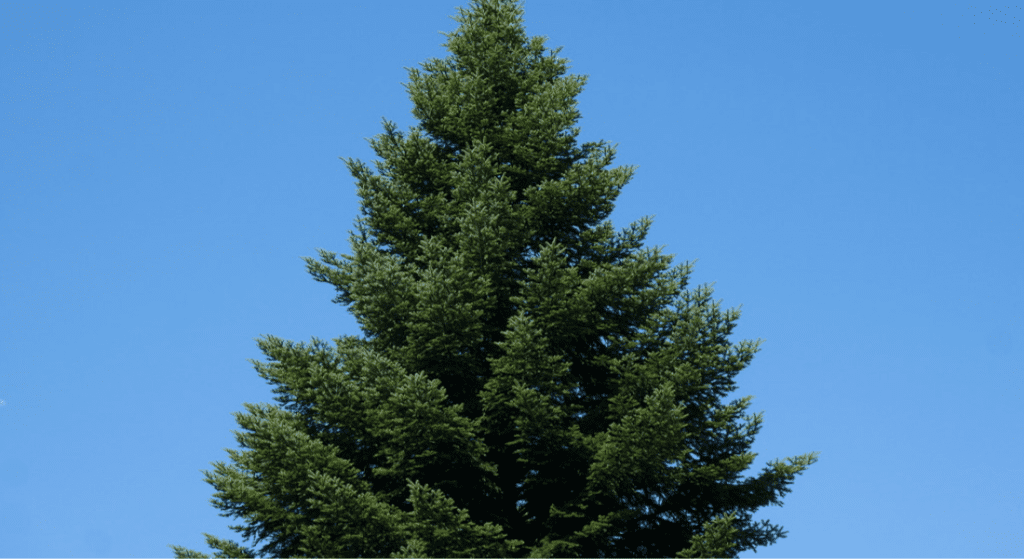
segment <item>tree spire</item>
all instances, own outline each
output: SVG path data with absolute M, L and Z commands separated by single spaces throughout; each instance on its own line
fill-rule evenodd
M 248 519 L 242 535 L 268 541 L 260 553 L 276 556 L 478 557 L 731 556 L 784 536 L 779 527 L 751 525 L 751 511 L 773 502 L 815 457 L 807 454 L 746 481 L 737 479 L 755 458 L 748 450 L 761 420 L 759 413 L 743 428 L 734 424 L 751 397 L 723 407 L 719 399 L 735 387 L 732 377 L 750 362 L 760 343 L 727 341 L 739 310 L 721 311 L 708 286 L 684 290 L 692 265 L 671 266 L 659 248 L 640 251 L 651 222 L 647 217 L 618 234 L 606 219 L 634 167 L 610 168 L 616 150 L 603 142 L 578 144 L 576 100 L 586 79 L 566 74 L 567 62 L 524 33 L 519 3 L 508 0 L 475 0 L 445 44 L 452 55 L 409 71 L 408 91 L 419 123 L 406 135 L 385 119 L 384 132 L 369 142 L 379 158 L 376 175 L 359 160 L 345 159 L 362 201 L 357 235 L 350 232 L 352 256 L 319 250 L 321 262 L 305 258 L 311 276 L 336 288 L 336 301 L 350 307 L 366 337 L 338 337 L 333 347 L 314 338 L 309 347 L 268 336 L 257 342 L 271 363 L 253 363 L 260 375 L 277 386 L 279 406 L 245 404 L 249 414 L 235 414 L 248 433 L 236 435 L 248 452 L 228 451 L 236 465 L 219 464 L 206 480 L 217 489 L 215 506 Z M 252 550 L 208 536 L 208 545 L 232 556 L 252 556 Z M 178 557 L 194 556 L 195 552 L 175 547 Z

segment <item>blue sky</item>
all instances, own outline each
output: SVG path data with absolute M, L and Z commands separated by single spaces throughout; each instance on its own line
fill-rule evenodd
M 640 165 L 610 218 L 618 230 L 648 214 L 655 220 L 645 246 L 662 246 L 679 263 L 696 260 L 690 287 L 714 282 L 716 299 L 743 312 L 731 340 L 766 340 L 728 399 L 755 396 L 746 413 L 765 412 L 749 476 L 773 460 L 819 451 L 819 461 L 797 478 L 780 506 L 765 507 L 753 516 L 783 526 L 789 537 L 741 557 L 1024 557 L 1024 432 L 1022 390 L 1024 235 L 1024 6 L 943 2 L 586 2 L 527 0 L 526 33 L 545 36 L 589 83 L 579 98 L 581 140 L 618 142 L 616 165 Z M 272 390 L 246 360 L 266 361 L 254 339 L 268 333 L 294 342 L 362 334 L 347 308 L 331 303 L 335 290 L 310 278 L 301 259 L 320 248 L 349 254 L 348 234 L 359 211 L 354 182 L 340 158 L 376 159 L 365 139 L 382 132 L 382 116 L 406 129 L 415 124 L 406 92 L 407 68 L 446 54 L 440 32 L 454 30 L 457 0 L 349 2 L 33 2 L 0 5 L 0 452 L 0 555 L 10 557 L 171 557 L 170 543 L 209 553 L 202 532 L 252 545 L 226 527 L 242 519 L 220 517 L 200 471 L 228 458 L 243 403 L 274 402 Z

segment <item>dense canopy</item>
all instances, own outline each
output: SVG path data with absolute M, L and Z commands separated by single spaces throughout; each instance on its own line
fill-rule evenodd
M 321 261 L 306 259 L 312 277 L 337 288 L 335 301 L 351 308 L 365 336 L 297 344 L 268 336 L 258 342 L 270 363 L 254 363 L 259 374 L 276 385 L 278 406 L 249 404 L 235 417 L 247 432 L 236 435 L 245 452 L 228 451 L 234 465 L 217 462 L 205 479 L 216 488 L 214 506 L 247 521 L 233 530 L 264 545 L 258 554 L 277 557 L 732 557 L 785 536 L 780 527 L 750 522 L 753 510 L 779 501 L 796 475 L 817 460 L 814 453 L 771 464 L 756 478 L 739 478 L 755 458 L 750 449 L 761 415 L 741 417 L 751 397 L 723 405 L 720 399 L 736 387 L 732 378 L 750 362 L 760 343 L 728 341 L 739 311 L 722 311 L 708 286 L 685 290 L 691 264 L 669 268 L 671 256 L 640 248 L 651 222 L 646 218 L 617 234 L 606 219 L 635 168 L 610 166 L 616 150 L 602 141 L 578 144 L 576 100 L 586 79 L 566 74 L 567 62 L 524 31 L 521 6 L 511 0 L 477 0 L 456 19 L 461 27 L 447 35 L 450 57 L 410 70 L 409 92 L 419 124 L 406 135 L 389 122 L 371 144 L 379 158 L 375 174 L 359 160 L 344 160 L 357 183 L 363 214 L 350 238 L 353 256 L 320 250 Z M 257 551 L 207 535 L 218 557 L 256 557 Z M 178 558 L 206 556 L 172 545 Z

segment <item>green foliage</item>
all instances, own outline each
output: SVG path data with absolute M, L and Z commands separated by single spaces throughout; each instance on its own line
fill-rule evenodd
M 479 0 L 455 19 L 462 24 L 446 44 L 452 56 L 410 71 L 408 89 L 419 124 L 406 137 L 389 122 L 371 144 L 380 159 L 376 175 L 358 160 L 344 160 L 357 183 L 363 214 L 350 238 L 354 256 L 319 251 L 322 262 L 305 258 L 312 277 L 337 288 L 336 302 L 349 306 L 366 336 L 296 344 L 268 336 L 257 341 L 270 363 L 252 362 L 260 375 L 274 385 L 278 406 L 245 404 L 248 413 L 234 414 L 246 433 L 234 432 L 244 451 L 227 450 L 234 464 L 217 463 L 205 480 L 215 488 L 214 506 L 247 522 L 230 528 L 263 545 L 260 555 L 279 557 L 584 557 L 619 556 L 730 557 L 786 536 L 777 526 L 751 524 L 752 510 L 778 501 L 796 475 L 816 460 L 814 453 L 771 465 L 755 479 L 737 479 L 755 458 L 749 449 L 762 415 L 740 417 L 751 397 L 722 406 L 720 399 L 735 387 L 732 377 L 750 363 L 761 342 L 728 342 L 739 310 L 721 311 L 708 286 L 685 290 L 691 264 L 673 268 L 659 249 L 639 251 L 651 222 L 646 217 L 618 235 L 606 219 L 634 168 L 608 168 L 616 151 L 603 142 L 576 145 L 576 99 L 586 79 L 566 74 L 566 60 L 544 53 L 543 39 L 525 37 L 519 5 L 509 0 Z M 217 557 L 256 557 L 255 551 L 206 535 Z M 207 557 L 174 545 L 175 557 Z

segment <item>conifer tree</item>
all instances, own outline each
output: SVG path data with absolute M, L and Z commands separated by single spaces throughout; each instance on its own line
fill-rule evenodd
M 305 257 L 309 273 L 337 289 L 335 301 L 350 307 L 366 336 L 295 344 L 268 335 L 257 343 L 271 363 L 252 362 L 260 375 L 274 384 L 279 406 L 244 404 L 249 413 L 234 414 L 247 433 L 234 433 L 245 452 L 227 451 L 236 464 L 217 463 L 205 480 L 216 488 L 214 505 L 248 524 L 230 528 L 264 545 L 260 555 L 278 557 L 731 557 L 786 536 L 780 527 L 750 522 L 754 509 L 779 502 L 796 475 L 816 461 L 816 452 L 769 465 L 757 478 L 738 479 L 755 457 L 749 451 L 762 414 L 737 419 L 752 397 L 720 403 L 761 343 L 727 341 L 740 311 L 721 311 L 708 286 L 685 290 L 692 264 L 668 269 L 671 259 L 658 249 L 639 251 L 651 222 L 647 217 L 618 234 L 606 219 L 635 168 L 608 168 L 616 151 L 604 141 L 578 144 L 576 97 L 585 84 L 541 38 L 525 36 L 521 7 L 514 0 L 474 0 L 445 45 L 453 55 L 410 70 L 409 92 L 419 124 L 406 135 L 385 119 L 383 133 L 369 141 L 379 158 L 376 175 L 359 160 L 345 159 L 361 198 L 360 236 L 349 233 L 354 256 L 319 250 L 322 263 Z M 256 557 L 256 551 L 207 535 L 217 557 Z M 173 545 L 177 557 L 207 557 Z

